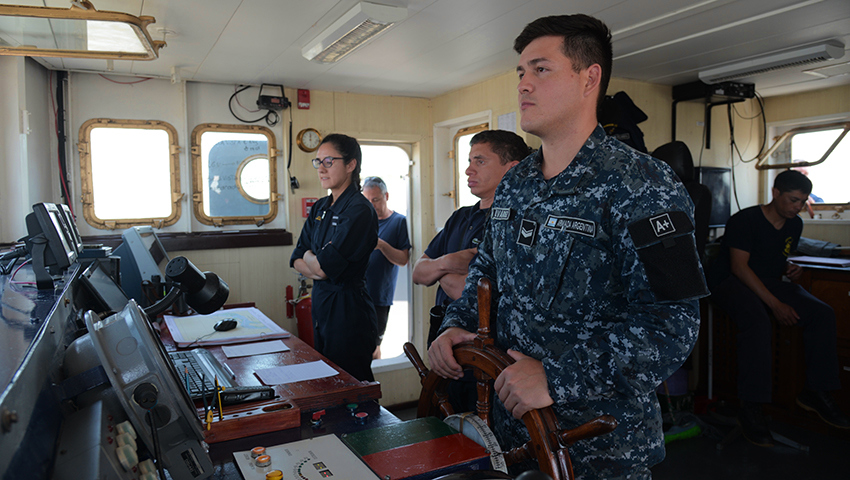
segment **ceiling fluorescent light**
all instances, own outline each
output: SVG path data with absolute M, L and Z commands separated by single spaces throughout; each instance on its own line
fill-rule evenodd
M 407 16 L 407 8 L 403 7 L 392 6 L 360 1 L 310 42 L 302 48 L 302 56 L 308 60 L 324 63 L 333 63 L 338 61 Z
M 838 42 L 831 41 L 818 44 L 774 53 L 699 72 L 699 79 L 707 83 L 717 83 L 761 74 L 781 69 L 800 66 L 840 58 L 844 55 L 844 45 Z

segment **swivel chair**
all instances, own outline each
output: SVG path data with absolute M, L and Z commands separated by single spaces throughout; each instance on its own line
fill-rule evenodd
M 689 149 L 685 143 L 680 141 L 674 141 L 658 147 L 652 152 L 652 156 L 668 164 L 674 171 L 687 190 L 694 204 L 694 212 L 696 245 L 700 260 L 704 261 L 706 244 L 708 237 L 709 225 L 712 203 L 712 196 L 708 187 L 698 182 L 694 177 L 695 172 L 692 157 Z

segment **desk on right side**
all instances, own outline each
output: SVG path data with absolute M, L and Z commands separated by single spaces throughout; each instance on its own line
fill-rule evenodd
M 839 372 L 842 388 L 835 396 L 845 413 L 850 413 L 850 269 L 805 267 L 801 278 L 798 283 L 813 295 L 831 306 L 835 310 L 837 329 L 837 346 L 839 365 Z
M 803 390 L 805 383 L 805 361 L 802 340 L 803 332 L 800 328 L 775 325 L 773 331 L 773 402 L 764 410 L 774 418 L 819 432 L 850 439 L 850 432 L 829 427 L 814 414 L 804 410 L 796 404 L 796 397 Z M 837 328 L 837 347 L 840 377 L 842 389 L 834 394 L 843 411 L 850 414 L 850 269 L 804 267 L 803 275 L 798 282 L 802 287 L 835 309 Z M 713 354 L 713 400 L 727 400 L 737 405 L 737 365 L 736 326 L 723 310 L 714 306 L 711 349 Z M 708 310 L 709 298 L 701 300 L 702 326 L 700 344 L 708 348 Z M 708 376 L 701 374 L 699 390 L 704 390 L 703 383 Z M 706 366 L 705 355 L 701 355 L 701 364 Z

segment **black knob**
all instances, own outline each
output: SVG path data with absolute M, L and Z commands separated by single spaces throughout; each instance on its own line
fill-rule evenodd
M 150 383 L 141 383 L 134 389 L 133 396 L 134 401 L 142 408 L 148 410 L 152 409 L 156 405 L 158 398 L 158 393 L 156 387 Z

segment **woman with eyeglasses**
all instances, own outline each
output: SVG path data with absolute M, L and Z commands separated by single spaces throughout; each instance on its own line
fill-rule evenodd
M 290 265 L 303 275 L 314 280 L 312 292 L 312 316 L 315 349 L 359 380 L 374 381 L 371 369 L 372 354 L 376 346 L 377 330 L 377 314 L 365 287 L 365 274 L 370 256 L 377 243 L 378 222 L 375 210 L 366 198 L 360 193 L 361 149 L 356 139 L 342 134 L 330 134 L 324 138 L 312 162 L 317 171 L 321 186 L 332 193 L 314 203 L 290 260 Z

